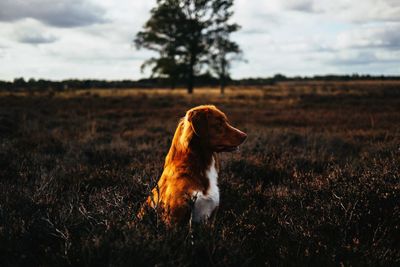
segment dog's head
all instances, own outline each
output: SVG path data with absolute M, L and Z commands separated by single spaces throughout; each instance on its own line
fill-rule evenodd
M 185 126 L 182 136 L 184 142 L 188 140 L 184 140 L 194 135 L 198 137 L 202 144 L 214 152 L 227 152 L 236 150 L 241 143 L 243 143 L 247 136 L 246 134 L 230 125 L 225 114 L 214 106 L 212 105 L 206 105 L 193 108 L 187 111 L 184 121 Z

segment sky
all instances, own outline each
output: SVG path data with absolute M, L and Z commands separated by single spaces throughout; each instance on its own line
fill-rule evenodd
M 233 62 L 231 72 L 233 78 L 260 77 L 268 77 L 279 73 L 289 76 L 307 76 L 329 74 L 345 74 L 400 75 L 400 0 L 394 0 L 262 0 L 235 0 L 233 21 L 238 23 L 243 27 L 231 37 L 242 47 L 244 61 Z M 122 79 L 138 79 L 148 77 L 148 72 L 141 73 L 140 64 L 154 54 L 149 51 L 136 49 L 131 42 L 149 17 L 151 8 L 155 6 L 155 0 L 0 0 L 0 80 L 12 80 L 17 77 L 59 80 L 72 78 L 117 80 Z

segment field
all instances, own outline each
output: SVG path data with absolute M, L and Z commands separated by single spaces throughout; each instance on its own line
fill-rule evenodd
M 273 86 L 228 88 L 225 96 L 221 97 L 216 88 L 198 88 L 193 96 L 186 95 L 183 90 L 152 89 L 109 90 L 33 93 L 0 92 L 0 266 L 306 266 L 312 265 L 343 266 L 400 266 L 400 82 L 364 82 L 323 82 L 281 83 Z M 239 152 L 222 154 L 220 176 L 221 204 L 214 224 L 192 228 L 184 227 L 168 230 L 153 215 L 139 222 L 134 216 L 162 171 L 162 166 L 178 121 L 187 109 L 200 104 L 214 104 L 227 114 L 232 124 L 249 135 Z

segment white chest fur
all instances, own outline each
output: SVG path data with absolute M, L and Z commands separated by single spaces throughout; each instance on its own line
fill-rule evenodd
M 213 157 L 211 164 L 209 168 L 206 172 L 206 176 L 208 177 L 209 181 L 209 187 L 205 195 L 202 191 L 197 191 L 193 193 L 193 197 L 195 200 L 194 206 L 192 214 L 192 222 L 200 222 L 205 220 L 209 218 L 214 210 L 219 204 L 219 190 L 217 182 L 218 176 L 215 159 Z

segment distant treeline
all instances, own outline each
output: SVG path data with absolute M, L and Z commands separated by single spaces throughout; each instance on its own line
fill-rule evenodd
M 161 88 L 170 88 L 170 80 L 166 78 L 152 78 L 136 80 L 121 80 L 117 81 L 97 80 L 87 80 L 71 79 L 59 81 L 46 80 L 42 79 L 32 79 L 26 80 L 23 78 L 16 78 L 13 82 L 0 81 L 0 90 L 28 90 L 41 91 L 52 90 L 59 91 L 66 90 L 83 89 L 130 88 L 152 88 L 156 87 Z M 278 73 L 277 75 L 267 78 L 248 78 L 233 80 L 235 79 L 229 79 L 227 83 L 229 85 L 243 86 L 262 85 L 272 85 L 278 82 L 287 81 L 346 81 L 369 80 L 400 80 L 400 76 L 387 76 L 381 75 L 377 76 L 369 75 L 360 75 L 356 74 L 350 75 L 328 75 L 308 77 L 302 77 L 298 76 L 294 77 L 287 77 Z M 219 86 L 219 80 L 211 75 L 203 75 L 196 77 L 196 85 L 200 87 L 205 86 Z M 184 81 L 179 81 L 175 85 L 178 87 L 184 87 L 185 85 Z

